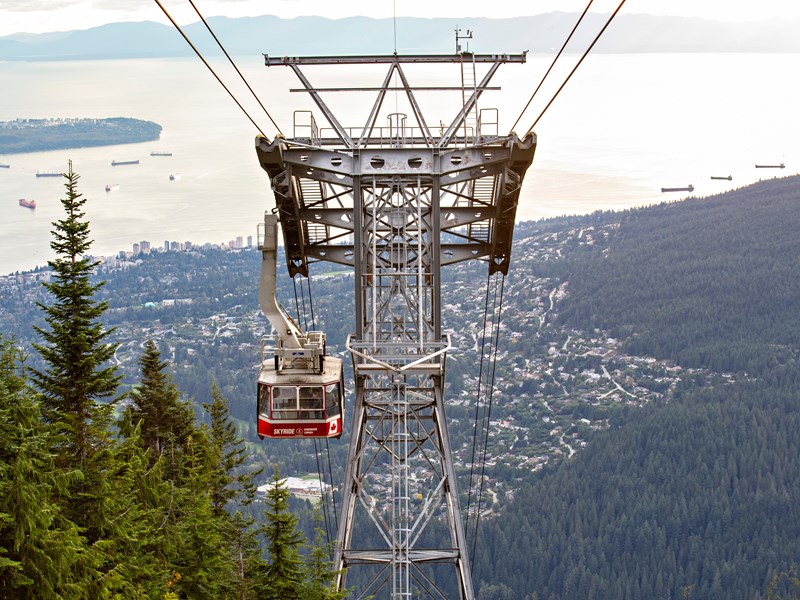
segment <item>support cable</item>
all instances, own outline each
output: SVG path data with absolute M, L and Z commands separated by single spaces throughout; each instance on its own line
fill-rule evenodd
M 481 396 L 481 386 L 483 379 L 483 365 L 486 352 L 485 348 L 486 338 L 485 334 L 487 321 L 489 298 L 489 289 L 491 277 L 487 271 L 487 276 L 485 288 L 485 299 L 483 317 L 483 323 L 481 331 L 481 352 L 479 364 L 479 373 L 477 390 L 472 445 L 470 465 L 467 506 L 467 517 L 470 513 L 473 485 L 473 480 L 476 449 L 477 445 L 480 402 Z
M 587 13 L 593 1 L 594 0 L 589 0 L 589 2 L 566 39 L 536 88 L 528 100 L 525 106 L 512 126 L 510 130 L 513 131 L 521 119 L 548 76 L 568 44 L 580 24 Z
M 295 306 L 296 310 L 297 322 L 300 323 L 301 321 L 301 313 L 299 303 L 299 297 L 297 289 L 297 285 L 295 277 L 292 277 L 292 279 L 294 290 L 294 294 Z
M 327 505 L 327 495 L 324 488 L 326 481 L 324 475 L 324 463 L 321 455 L 322 451 L 321 445 L 318 439 L 314 438 L 314 448 L 317 467 L 318 480 L 320 487 L 323 517 L 324 516 L 326 540 L 331 541 L 331 531 L 329 521 L 329 509 Z M 308 325 L 305 307 L 305 299 L 303 293 L 303 284 L 301 283 L 300 290 L 300 294 L 303 298 L 303 310 L 301 314 L 300 303 L 296 280 L 293 276 L 294 296 L 297 322 L 303 322 L 305 330 L 308 331 Z M 313 315 L 312 317 L 312 327 L 314 326 Z M 326 444 L 326 450 L 329 454 L 329 450 Z M 330 459 L 328 454 L 328 462 L 330 465 Z M 333 483 L 331 477 L 331 484 Z
M 313 330 L 317 331 L 317 326 L 314 311 L 313 301 L 311 287 L 311 276 L 310 272 L 307 281 L 307 285 L 309 302 L 312 327 Z
M 486 325 L 484 325 L 482 337 L 483 346 L 481 354 L 481 363 L 485 361 L 487 365 L 485 374 L 482 365 L 479 374 L 479 387 L 483 385 L 489 389 L 488 393 L 484 390 L 484 398 L 488 397 L 491 403 L 494 382 L 493 369 L 497 354 L 497 339 L 499 335 L 500 315 L 498 311 L 498 294 L 497 275 L 494 279 L 494 286 L 491 315 L 491 319 L 488 319 L 489 291 L 492 277 L 487 274 L 486 290 L 485 323 L 489 320 L 489 334 L 486 336 Z M 476 505 L 475 528 L 471 566 L 474 561 L 474 548 L 477 538 L 480 515 L 480 498 L 483 492 L 483 478 L 485 470 L 486 456 L 486 448 L 489 432 L 491 411 L 485 407 L 479 420 L 477 409 L 475 419 L 475 431 L 473 437 L 473 444 L 475 444 L 480 431 L 483 440 L 478 444 L 484 447 L 480 450 L 477 462 L 480 466 L 480 484 L 475 484 L 475 501 Z M 470 494 L 472 494 L 472 479 L 470 479 Z M 472 464 L 473 469 L 476 461 L 473 457 Z M 487 351 L 486 342 L 487 336 L 489 341 Z
M 329 442 L 328 438 L 325 438 L 325 452 L 327 460 L 327 478 L 330 482 L 331 492 L 331 503 L 333 507 L 333 513 L 335 521 L 335 525 L 338 532 L 338 519 L 331 464 Z M 312 289 L 311 288 L 311 275 L 309 272 L 306 282 L 308 293 L 309 305 L 311 318 L 312 328 L 317 331 L 316 320 L 314 310 Z M 324 460 L 320 472 L 324 476 L 323 472 L 325 468 Z M 326 513 L 326 522 L 328 517 Z
M 329 511 L 326 498 L 327 495 L 324 488 L 325 483 L 323 479 L 323 469 L 321 453 L 321 445 L 318 439 L 314 437 L 314 446 L 318 472 L 318 479 L 320 486 L 320 490 L 326 538 L 327 542 L 330 543 L 331 539 L 331 532 L 329 524 Z
M 569 80 L 600 38 L 625 3 L 625 0 L 621 0 L 620 3 L 614 12 L 613 12 L 587 49 L 583 54 L 580 59 L 556 92 L 528 130 L 526 135 L 532 133 L 535 127 Z
M 195 5 L 193 0 L 188 1 L 197 14 L 205 26 L 208 31 L 214 39 L 242 80 L 255 99 L 261 107 L 266 115 L 277 130 L 279 134 L 283 135 L 282 131 L 254 91 L 248 82 L 213 31 L 205 19 Z
M 336 501 L 335 492 L 335 488 L 333 485 L 333 481 L 331 464 L 330 455 L 329 442 L 329 438 L 325 438 L 327 461 L 328 465 L 327 466 L 328 472 L 331 482 L 331 495 L 333 508 L 334 524 L 337 533 L 339 529 L 338 516 L 338 511 Z
M 154 0 L 181 35 L 222 86 L 229 95 L 262 136 L 267 137 L 246 110 L 236 98 L 227 86 L 223 82 L 199 51 L 189 39 L 159 0 Z
M 330 515 L 329 517 L 330 509 L 327 502 L 327 493 L 324 488 L 328 480 L 330 481 L 331 493 L 331 503 L 333 510 L 333 518 L 336 531 L 338 531 L 338 516 L 333 481 L 330 453 L 329 440 L 325 437 L 325 451 L 326 461 L 322 456 L 322 451 L 321 440 L 315 439 L 315 454 L 317 459 L 318 475 L 322 499 L 326 533 L 327 539 L 331 540 L 331 532 L 329 523 Z M 313 305 L 313 298 L 311 286 L 311 274 L 306 279 L 312 330 L 317 330 L 317 325 Z M 301 297 L 303 297 L 303 302 L 304 322 L 306 309 L 305 300 L 303 293 L 303 285 L 301 282 Z M 299 312 L 299 305 L 297 295 L 297 290 L 295 284 L 295 296 L 296 308 Z
M 474 565 L 474 559 L 477 543 L 479 526 L 481 513 L 480 513 L 483 489 L 483 485 L 485 469 L 485 460 L 488 443 L 488 430 L 491 418 L 496 369 L 496 361 L 498 349 L 504 294 L 505 275 L 502 275 L 500 287 L 500 298 L 497 316 L 493 354 L 492 358 L 491 375 L 489 386 L 489 396 L 487 414 L 487 429 L 482 452 L 483 458 L 480 477 L 480 489 L 477 499 L 477 515 L 475 531 L 475 535 L 473 539 L 473 548 L 471 554 L 471 570 Z
M 310 331 L 308 324 L 308 314 L 305 297 L 305 293 L 304 286 L 301 280 L 300 290 L 302 306 L 304 327 L 306 332 Z M 312 327 L 313 329 L 313 322 Z

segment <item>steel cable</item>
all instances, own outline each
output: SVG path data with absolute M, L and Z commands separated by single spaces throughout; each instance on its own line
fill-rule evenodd
M 528 100 L 525 106 L 511 128 L 512 132 L 521 119 L 548 76 L 568 44 L 580 24 L 587 13 L 593 1 L 594 0 L 589 0 L 589 2 L 563 44 L 536 88 Z
M 188 1 L 209 32 L 225 55 L 244 83 L 271 122 L 277 130 L 279 134 L 283 135 L 282 131 L 254 91 L 247 80 L 241 72 L 220 41 L 212 30 L 210 26 L 195 5 L 193 0 Z
M 477 509 L 475 531 L 471 556 L 471 569 L 474 563 L 474 558 L 476 550 L 481 512 L 481 506 L 483 490 L 483 484 L 485 472 L 485 461 L 488 444 L 488 437 L 493 401 L 493 395 L 495 382 L 497 351 L 498 353 L 499 338 L 503 304 L 504 294 L 505 275 L 502 275 L 500 286 L 500 298 L 497 313 L 495 335 L 493 352 L 491 362 L 491 376 L 488 387 L 489 391 L 486 420 L 486 434 L 484 438 L 484 443 L 482 451 L 482 457 L 479 492 L 476 499 L 477 503 Z
M 589 53 L 608 27 L 624 4 L 626 0 L 622 0 L 616 9 L 611 15 L 582 56 L 548 103 L 528 130 L 526 135 L 530 134 L 539 121 L 552 104 L 563 88 Z
M 177 30 L 216 79 L 251 122 L 262 136 L 266 137 L 263 132 L 250 115 L 225 84 L 195 46 L 162 4 L 159 0 L 154 0 Z

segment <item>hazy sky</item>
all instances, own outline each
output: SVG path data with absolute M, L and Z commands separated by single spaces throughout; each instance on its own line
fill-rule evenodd
M 304 15 L 317 15 L 333 18 L 360 15 L 381 18 L 393 16 L 442 17 L 491 17 L 498 18 L 539 14 L 554 11 L 579 12 L 587 5 L 586 0 L 504 0 L 497 2 L 482 0 L 437 1 L 423 0 L 195 0 L 195 4 L 205 17 L 220 15 L 235 17 L 271 14 L 286 18 Z M 0 36 L 21 32 L 35 33 L 89 28 L 109 22 L 150 20 L 169 24 L 154 0 L 0 0 Z M 698 17 L 729 21 L 750 21 L 774 18 L 800 17 L 800 0 L 655 0 L 628 0 L 621 12 Z M 160 0 L 180 24 L 198 21 L 197 17 L 187 0 Z M 616 8 L 619 0 L 595 0 L 590 10 L 608 14 Z

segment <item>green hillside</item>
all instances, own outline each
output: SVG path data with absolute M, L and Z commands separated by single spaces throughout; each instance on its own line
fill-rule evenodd
M 738 191 L 705 199 L 694 199 L 621 214 L 619 227 L 606 252 L 598 252 L 577 265 L 569 281 L 570 295 L 561 308 L 561 320 L 565 325 L 606 329 L 624 340 L 630 353 L 672 358 L 685 366 L 702 366 L 720 371 L 743 371 L 760 374 L 776 364 L 796 359 L 800 338 L 800 176 L 765 181 Z
M 632 353 L 668 357 L 696 368 L 698 380 L 715 370 L 747 370 L 736 382 L 697 389 L 682 383 L 667 403 L 617 413 L 608 429 L 594 436 L 576 457 L 549 469 L 519 492 L 498 518 L 483 523 L 475 577 L 493 583 L 486 598 L 521 598 L 535 592 L 537 600 L 575 599 L 750 599 L 766 597 L 768 583 L 800 562 L 800 372 L 797 361 L 800 338 L 798 227 L 800 223 L 800 176 L 764 182 L 732 193 L 594 218 L 617 226 L 615 235 L 570 265 L 569 294 L 561 305 L 560 321 L 568 327 L 609 329 Z M 798 591 L 784 586 L 782 598 Z

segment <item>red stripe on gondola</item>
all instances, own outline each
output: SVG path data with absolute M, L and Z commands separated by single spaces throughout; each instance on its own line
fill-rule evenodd
M 327 421 L 278 421 L 272 422 L 263 418 L 258 418 L 258 434 L 263 437 L 277 438 L 334 437 L 341 435 L 341 417 Z

